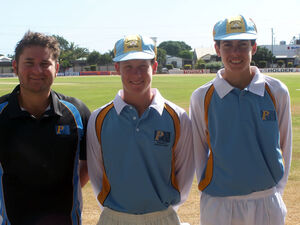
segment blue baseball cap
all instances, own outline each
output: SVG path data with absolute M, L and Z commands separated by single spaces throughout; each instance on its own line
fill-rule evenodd
M 214 40 L 256 40 L 257 38 L 257 29 L 255 24 L 252 19 L 243 17 L 245 16 L 240 15 L 235 17 L 227 18 L 216 23 L 213 30 L 213 34 Z
M 118 62 L 123 61 L 138 59 L 154 59 L 156 56 L 156 47 L 154 42 L 151 38 L 140 36 L 142 35 L 129 35 L 117 41 L 114 48 L 114 52 L 115 56 L 113 59 L 114 62 Z

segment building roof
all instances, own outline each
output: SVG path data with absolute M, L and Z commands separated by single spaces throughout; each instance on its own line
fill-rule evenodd
M 12 60 L 12 59 L 4 56 L 0 56 L 0 62 L 11 62 Z
M 207 57 L 207 55 L 215 55 L 216 53 L 214 47 L 203 47 L 199 48 L 195 48 L 194 50 L 194 53 L 197 59 L 198 60 L 205 56 Z

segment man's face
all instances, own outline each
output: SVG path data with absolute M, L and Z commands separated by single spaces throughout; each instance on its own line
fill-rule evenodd
M 14 71 L 18 77 L 20 82 L 21 93 L 24 92 L 28 92 L 36 94 L 45 93 L 49 92 L 52 84 L 56 75 L 58 71 L 59 66 L 57 62 L 52 58 L 52 54 L 49 48 L 46 47 L 36 46 L 25 47 L 19 58 L 18 64 L 16 61 L 13 61 L 13 65 Z
M 227 41 L 220 41 L 220 46 L 216 45 L 215 43 L 215 48 L 217 53 L 220 58 L 221 56 L 225 69 L 225 70 L 235 72 L 249 70 L 250 64 L 252 59 L 252 55 L 254 55 L 256 51 L 256 42 L 252 47 L 251 45 L 251 41 L 249 40 L 229 40 Z
M 156 62 L 152 65 L 150 60 L 129 60 L 127 61 L 123 61 L 115 64 L 115 67 L 117 71 L 121 76 L 123 86 L 124 94 L 127 95 L 132 95 L 143 94 L 151 90 L 152 75 L 156 72 L 157 66 L 157 62 Z

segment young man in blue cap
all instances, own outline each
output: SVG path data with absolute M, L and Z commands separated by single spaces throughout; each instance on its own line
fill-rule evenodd
M 287 87 L 277 79 L 261 74 L 258 68 L 250 65 L 251 59 L 257 48 L 256 42 L 257 34 L 256 26 L 252 20 L 241 16 L 228 18 L 217 23 L 214 28 L 215 48 L 225 67 L 218 71 L 216 78 L 194 91 L 191 97 L 190 114 L 192 122 L 196 171 L 201 193 L 200 210 L 201 225 L 284 225 L 286 209 L 282 196 L 287 180 L 291 161 L 292 143 L 290 103 L 289 93 Z
M 123 89 L 118 92 L 114 100 L 94 111 L 91 116 L 88 127 L 87 150 L 88 169 L 91 182 L 98 201 L 103 208 L 98 225 L 151 225 L 172 225 L 181 224 L 174 209 L 186 200 L 193 180 L 194 170 L 191 123 L 189 118 L 184 110 L 162 97 L 157 89 L 151 88 L 152 76 L 156 71 L 157 67 L 156 56 L 156 48 L 152 39 L 138 35 L 131 35 L 121 39 L 115 45 L 115 69 L 121 76 Z

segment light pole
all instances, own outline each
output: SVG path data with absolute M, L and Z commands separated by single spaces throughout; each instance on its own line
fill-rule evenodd
M 274 45 L 273 40 L 274 40 L 273 36 L 274 32 L 273 34 L 273 28 L 271 28 L 272 39 L 271 46 L 272 57 L 271 58 L 271 66 L 273 69 L 273 43 Z

